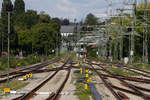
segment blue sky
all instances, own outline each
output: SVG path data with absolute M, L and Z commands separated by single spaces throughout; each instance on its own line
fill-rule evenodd
M 108 9 L 110 9 L 112 8 L 108 8 L 108 2 L 106 2 L 111 0 L 24 0 L 26 5 L 26 9 L 33 9 L 39 11 L 37 12 L 44 11 L 50 15 L 50 16 L 55 17 L 64 18 L 68 18 L 72 20 L 75 18 L 77 18 L 78 21 L 85 18 L 85 17 L 88 13 L 92 13 L 94 14 L 98 17 L 102 16 L 106 16 L 107 14 Z M 120 6 L 122 3 L 120 2 L 124 0 L 112 0 L 113 2 L 113 6 L 116 7 Z M 0 0 L 0 7 L 1 9 L 2 1 L 4 0 Z M 13 2 L 15 1 L 13 0 L 12 0 Z

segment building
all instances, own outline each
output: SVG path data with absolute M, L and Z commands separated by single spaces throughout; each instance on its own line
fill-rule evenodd
M 80 26 L 78 25 L 62 25 L 60 31 L 62 38 L 62 44 L 61 49 L 64 51 L 69 50 L 67 49 L 72 50 L 74 45 L 75 45 L 75 41 L 77 40 L 78 35 L 80 31 Z

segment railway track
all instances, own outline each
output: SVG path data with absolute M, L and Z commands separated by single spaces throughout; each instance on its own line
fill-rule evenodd
M 150 71 L 147 71 L 140 69 L 137 68 L 135 67 L 130 68 L 132 67 L 126 67 L 128 66 L 124 65 L 124 68 L 129 71 L 142 75 L 142 76 L 150 78 L 149 73 L 150 75 Z M 115 65 L 115 66 L 120 68 L 122 65 L 123 64 L 111 62 L 105 61 L 100 60 L 100 62 L 104 64 L 105 65 L 111 65 L 109 66 Z M 99 62 L 99 60 L 89 58 L 89 61 L 95 61 Z
M 114 96 L 116 99 L 117 100 L 122 100 L 122 99 L 118 93 L 114 91 L 114 90 L 110 84 L 105 80 L 104 76 L 95 69 L 91 63 L 90 65 L 94 71 L 95 73 L 96 71 L 96 73 L 100 78 L 103 82 L 104 84 L 110 91 Z
M 132 68 L 130 67 L 126 67 L 128 66 L 124 65 L 124 68 L 129 71 L 140 75 L 145 77 L 150 78 L 149 73 L 150 75 L 150 72 L 148 71 L 147 71 L 133 67 Z M 108 62 L 100 61 L 104 64 L 109 64 L 110 66 L 114 65 L 119 68 L 121 67 L 121 64 L 110 62 Z
M 40 72 L 40 69 L 44 68 L 45 67 L 58 61 L 59 60 L 47 61 L 37 65 L 33 66 L 29 68 L 22 69 L 18 71 L 15 71 L 10 73 L 9 80 L 12 80 L 12 79 L 28 74 L 28 73 L 38 73 L 38 70 Z M 3 83 L 7 81 L 7 75 L 1 75 L 1 80 L 0 80 L 0 83 Z M 4 77 L 4 76 L 6 76 Z M 23 71 L 24 71 L 24 72 Z M 3 77 L 3 78 L 2 78 Z M 6 78 L 5 78 L 6 77 Z
M 143 88 L 138 86 L 136 86 L 125 81 L 123 80 L 126 80 L 117 76 L 119 75 L 115 75 L 113 74 L 105 68 L 98 64 L 96 65 L 103 69 L 103 71 L 107 73 L 108 74 L 109 74 L 109 76 L 112 75 L 110 76 L 118 80 L 123 83 L 124 86 L 127 87 L 133 91 L 131 92 L 129 90 L 127 90 L 126 89 L 126 93 L 128 91 L 129 94 L 130 93 L 135 94 L 141 97 L 145 100 L 150 100 L 150 95 L 148 95 L 143 92 L 140 91 L 144 91 L 149 92 L 150 90 L 150 89 Z M 102 78 L 107 78 L 108 76 L 108 75 L 101 74 L 100 75 L 104 77 Z M 114 87 L 116 88 L 121 90 L 119 87 L 117 88 L 117 86 Z M 92 66 L 92 63 L 89 63 L 90 66 Z M 96 70 L 93 70 L 97 73 L 101 73 L 100 72 L 96 72 Z M 148 82 L 144 80 L 143 80 L 144 83 Z M 109 88 L 111 86 L 114 86 L 110 84 Z M 125 91 L 125 90 L 124 88 L 124 93 Z M 131 93 L 133 92 L 134 90 L 134 93 Z M 109 90 L 111 90 L 110 88 Z M 114 96 L 116 96 L 115 94 Z
M 55 76 L 59 71 L 63 69 L 64 66 L 65 68 L 65 65 L 70 63 L 71 59 L 70 61 L 70 57 L 61 67 L 62 68 L 58 69 L 44 81 L 41 83 L 36 87 L 32 90 L 26 94 L 23 95 L 17 98 L 13 99 L 14 100 L 29 100 L 33 97 L 37 95 L 36 92 L 37 91 L 43 87 L 44 87 L 44 85 L 48 82 L 54 77 L 55 77 Z M 53 97 L 54 99 L 52 100 L 55 100 L 57 97 L 58 99 L 59 94 L 62 90 L 65 85 L 65 84 L 67 81 L 70 74 L 70 68 L 67 69 L 68 72 L 65 79 L 59 88 L 56 93 L 52 93 L 48 96 L 46 100 L 51 100 Z
M 143 83 L 148 84 L 150 84 L 150 79 L 140 78 L 129 76 L 117 75 L 118 77 L 124 80 L 130 81 Z M 103 76 L 111 78 L 116 78 L 114 76 L 106 74 L 102 74 Z M 94 68 L 98 71 L 106 71 L 104 69 L 98 68 Z M 79 69 L 83 67 L 76 66 L 72 66 L 72 68 Z M 93 69 L 89 67 L 85 67 L 85 68 L 90 70 L 93 71 Z M 95 65 L 99 66 L 99 64 L 92 64 Z M 88 62 L 87 64 L 89 64 Z
M 148 72 L 146 70 L 147 73 L 144 73 L 144 69 L 143 71 L 142 69 L 140 73 L 138 69 L 137 72 L 135 69 L 124 67 L 125 70 L 126 68 L 126 70 L 137 74 L 145 77 L 150 79 L 150 77 L 148 73 L 147 75 Z M 109 65 L 106 63 L 100 64 L 92 63 L 94 65 L 98 65 L 105 66 Z M 113 65 L 119 68 L 121 68 L 121 65 L 110 64 L 109 62 L 110 67 L 111 66 Z M 87 62 L 87 64 L 88 64 L 88 63 Z
M 54 63 L 60 60 L 58 59 L 54 59 L 50 61 L 46 61 L 42 63 L 35 65 L 34 65 L 30 67 L 23 68 L 19 69 L 17 69 L 9 73 L 10 76 L 13 75 L 19 74 L 25 72 L 23 71 L 28 71 L 32 70 L 30 71 L 34 70 L 33 71 L 38 69 L 36 68 L 40 68 L 40 69 L 45 65 Z M 7 73 L 2 73 L 1 75 L 0 73 L 0 78 L 6 77 L 7 75 Z
M 120 75 L 116 75 L 112 73 L 104 67 L 108 64 L 101 64 L 93 63 L 90 61 L 89 60 L 87 64 L 91 66 L 89 67 L 90 66 L 86 67 L 86 68 L 96 73 L 103 82 L 106 87 L 107 87 L 117 100 L 122 100 L 128 97 L 123 93 L 129 93 L 136 96 L 143 98 L 145 100 L 150 100 L 150 95 L 144 93 L 150 92 L 150 89 L 141 87 L 139 86 L 135 86 L 134 84 L 127 82 L 128 81 L 138 82 L 143 83 L 150 84 L 150 79 L 140 78 L 131 77 Z M 21 96 L 17 98 L 13 99 L 14 100 L 29 100 L 33 97 L 37 95 L 39 95 L 35 93 L 41 88 L 48 82 L 53 78 L 54 78 L 56 74 L 62 70 L 66 70 L 67 72 L 67 73 L 64 80 L 60 86 L 56 91 L 49 94 L 45 100 L 57 100 L 59 99 L 61 95 L 60 94 L 64 87 L 67 81 L 70 74 L 71 67 L 72 68 L 80 68 L 78 65 L 78 67 L 74 65 L 74 67 L 72 63 L 70 64 L 70 60 L 69 61 L 70 57 L 62 66 L 58 68 L 48 69 L 43 69 L 37 70 L 33 73 L 41 73 L 53 71 L 55 72 L 47 79 L 35 88 L 28 93 Z M 120 81 L 122 86 L 120 87 L 114 85 L 106 79 L 113 78 L 119 81 Z M 71 65 L 69 66 L 66 65 L 69 64 Z M 97 65 L 99 67 L 96 67 Z M 105 72 L 105 74 L 102 73 Z M 122 88 L 125 87 L 127 88 Z M 96 66 L 94 66 L 95 64 Z M 115 66 L 117 66 L 116 64 Z M 126 79 L 127 81 L 125 81 Z M 121 91 L 123 92 L 120 92 Z
M 60 94 L 65 86 L 66 82 L 67 82 L 70 75 L 70 71 L 71 73 L 70 69 L 71 70 L 69 67 L 68 72 L 65 78 L 65 79 L 61 85 L 56 92 L 57 93 L 53 93 L 45 100 L 58 100 L 59 99 L 61 95 Z

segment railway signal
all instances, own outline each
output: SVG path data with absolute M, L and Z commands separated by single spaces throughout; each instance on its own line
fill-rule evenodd
M 84 26 L 80 29 L 83 31 L 93 31 L 95 29 L 91 26 Z

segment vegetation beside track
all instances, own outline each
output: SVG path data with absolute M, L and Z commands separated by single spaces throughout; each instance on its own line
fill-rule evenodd
M 13 90 L 17 90 L 22 88 L 28 85 L 29 83 L 30 82 L 26 82 L 17 80 L 12 80 L 9 84 L 10 88 Z M 7 83 L 4 83 L 0 84 L 0 90 L 2 90 L 6 87 Z
M 18 90 L 22 88 L 23 88 L 29 84 L 29 82 L 26 82 L 17 80 L 13 80 L 11 81 L 10 81 L 9 85 L 11 90 Z M 3 91 L 4 87 L 5 89 L 7 85 L 7 83 L 4 83 L 0 84 L 0 91 Z M 4 95 L 0 95 L 0 99 L 2 96 Z
M 89 85 L 87 90 L 84 89 L 84 83 L 78 82 L 76 80 L 75 87 L 76 85 L 76 90 L 75 94 L 79 99 L 80 100 L 90 100 L 90 95 L 93 99 L 94 100 L 94 97 L 91 91 Z M 83 75 L 79 73 L 76 73 L 75 75 L 77 79 L 81 79 L 79 78 L 83 77 Z
M 124 71 L 120 69 L 122 68 L 113 68 L 110 66 L 108 66 L 107 69 L 114 74 L 117 75 L 131 76 L 138 76 L 138 74 L 133 72 L 128 71 Z
M 134 63 L 130 65 L 128 65 L 130 69 L 131 68 L 137 68 L 142 70 L 146 70 L 144 71 L 149 70 L 150 72 L 150 64 L 142 64 L 138 63 Z
M 150 72 L 150 64 L 137 63 L 135 62 L 131 64 L 127 64 L 127 67 L 130 68 L 137 68 L 138 69 L 147 71 L 148 69 Z M 105 62 L 110 62 L 110 59 L 105 59 L 101 57 L 96 57 L 95 59 L 95 57 L 92 59 L 104 61 L 104 62 L 107 61 Z M 121 65 L 122 64 L 123 66 L 123 62 L 119 61 L 116 60 L 115 62 L 114 59 L 112 63 L 120 64 Z M 119 70 L 119 72 L 120 72 L 120 71 Z
M 25 66 L 37 63 L 42 62 L 46 60 L 55 57 L 53 56 L 47 56 L 49 57 L 41 56 L 36 56 L 36 57 L 33 55 L 29 55 L 29 56 L 21 58 L 12 56 L 10 58 L 10 68 L 16 68 L 21 66 Z M 4 56 L 0 58 L 0 70 L 6 70 L 7 68 L 7 63 L 8 61 L 7 56 Z

